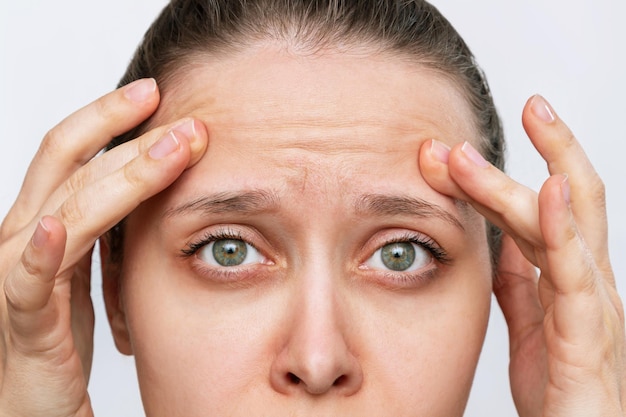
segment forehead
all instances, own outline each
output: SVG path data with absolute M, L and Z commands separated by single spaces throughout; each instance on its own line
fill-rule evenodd
M 162 103 L 152 124 L 157 124 L 191 115 L 206 121 L 210 130 L 225 130 L 262 139 L 265 132 L 284 133 L 301 142 L 308 142 L 314 137 L 319 147 L 333 151 L 333 144 L 340 149 L 350 145 L 359 146 L 359 132 L 373 134 L 379 132 L 394 135 L 436 134 L 440 140 L 462 133 L 464 137 L 455 140 L 467 140 L 476 137 L 471 111 L 459 88 L 447 77 L 426 67 L 390 54 L 352 54 L 348 52 L 330 52 L 302 56 L 275 45 L 260 45 L 226 57 L 198 56 L 178 71 L 163 93 Z M 354 133 L 342 137 L 341 144 L 331 135 L 318 135 L 318 130 L 340 133 L 344 129 Z
M 295 196 L 304 193 L 321 201 L 337 195 L 360 194 L 364 189 L 373 193 L 405 193 L 409 184 L 421 194 L 436 196 L 422 179 L 417 166 L 417 153 L 422 143 L 432 138 L 451 144 L 467 140 L 477 142 L 477 137 L 468 105 L 456 85 L 447 78 L 423 66 L 389 55 L 337 53 L 332 52 L 311 56 L 300 56 L 270 45 L 264 45 L 224 58 L 198 58 L 179 72 L 163 93 L 161 105 L 151 124 L 161 124 L 191 115 L 205 122 L 209 132 L 209 149 L 202 161 L 183 175 L 176 188 L 181 194 L 219 192 L 227 188 L 254 189 L 268 187 Z

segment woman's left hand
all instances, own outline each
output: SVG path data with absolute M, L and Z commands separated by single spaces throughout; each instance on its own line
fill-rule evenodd
M 523 114 L 524 126 L 532 142 L 547 163 L 550 176 L 538 194 L 514 181 L 487 162 L 467 143 L 448 149 L 440 142 L 425 143 L 420 152 L 420 168 L 427 182 L 439 192 L 468 202 L 487 219 L 505 232 L 494 284 L 494 291 L 508 324 L 510 344 L 510 377 L 513 396 L 519 415 L 523 417 L 600 417 L 624 416 L 626 409 L 626 355 L 623 306 L 617 292 L 609 259 L 604 188 L 603 184 L 574 136 L 542 97 L 536 96 L 529 100 Z

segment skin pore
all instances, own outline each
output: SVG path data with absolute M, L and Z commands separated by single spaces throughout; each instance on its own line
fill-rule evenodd
M 141 205 L 126 220 L 124 259 L 117 277 L 104 270 L 106 280 L 121 280 L 119 293 L 111 284 L 104 290 L 115 341 L 122 352 L 135 355 L 144 406 L 148 417 L 217 415 L 312 416 L 360 415 L 391 416 L 462 416 L 487 324 L 491 295 L 491 270 L 484 220 L 469 207 L 435 191 L 423 179 L 417 163 L 419 147 L 433 139 L 451 145 L 467 140 L 479 146 L 472 116 L 460 91 L 450 80 L 430 70 L 388 55 L 332 53 L 301 55 L 272 44 L 261 44 L 219 59 L 194 63 L 163 92 L 162 104 L 150 124 L 160 125 L 188 116 L 204 121 L 209 133 L 209 149 L 201 161 L 186 172 L 171 187 Z M 417 258 L 406 271 L 389 271 L 380 260 L 380 249 L 397 242 L 411 242 Z M 218 266 L 210 249 L 226 239 L 247 242 L 248 255 L 240 266 Z

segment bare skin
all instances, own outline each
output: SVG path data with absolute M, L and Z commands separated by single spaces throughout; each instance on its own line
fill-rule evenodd
M 155 111 L 160 95 L 150 80 L 137 83 L 145 93 L 131 101 L 128 86 L 107 96 L 66 119 L 47 136 L 28 173 L 22 191 L 2 227 L 0 248 L 5 296 L 0 305 L 3 330 L 0 409 L 3 416 L 92 416 L 86 388 L 92 352 L 88 268 L 91 249 L 96 239 L 126 215 L 135 233 L 129 254 L 142 269 L 141 252 L 171 257 L 176 246 L 159 253 L 158 242 L 179 242 L 175 230 L 188 226 L 190 237 L 213 224 L 150 227 L 150 212 L 155 217 L 185 201 L 202 185 L 201 192 L 220 191 L 218 177 L 228 165 L 233 146 L 250 146 L 250 131 L 263 142 L 265 151 L 242 164 L 259 173 L 263 162 L 270 167 L 265 175 L 258 175 L 255 186 L 276 186 L 272 173 L 299 163 L 309 169 L 294 172 L 287 186 L 284 236 L 291 232 L 295 258 L 267 233 L 268 245 L 258 248 L 274 264 L 259 262 L 257 268 L 272 267 L 289 280 L 268 279 L 274 286 L 252 285 L 269 307 L 286 296 L 299 295 L 298 302 L 313 308 L 293 317 L 301 324 L 279 334 L 268 317 L 285 324 L 284 312 L 255 303 L 247 313 L 271 312 L 269 316 L 258 316 L 273 337 L 259 333 L 260 349 L 262 370 L 241 367 L 261 382 L 253 387 L 249 398 L 265 404 L 266 393 L 302 414 L 307 410 L 360 412 L 358 398 L 374 398 L 371 407 L 385 406 L 394 415 L 422 415 L 427 411 L 402 407 L 392 411 L 385 395 L 401 393 L 397 400 L 414 401 L 392 378 L 411 362 L 388 362 L 379 331 L 386 327 L 394 340 L 415 347 L 403 331 L 419 330 L 433 332 L 442 343 L 452 327 L 458 332 L 469 325 L 439 314 L 433 327 L 416 317 L 397 327 L 377 323 L 381 318 L 367 309 L 383 300 L 395 301 L 402 313 L 434 311 L 442 297 L 468 309 L 471 354 L 461 358 L 452 343 L 449 350 L 423 344 L 430 354 L 459 359 L 460 375 L 470 382 L 486 322 L 490 278 L 482 219 L 472 211 L 463 215 L 452 198 L 462 200 L 507 232 L 494 290 L 510 327 L 512 390 L 520 416 L 621 416 L 624 354 L 623 313 L 608 260 L 602 185 L 573 136 L 552 110 L 547 118 L 543 99 L 533 98 L 524 110 L 523 119 L 528 135 L 546 161 L 551 175 L 538 195 L 478 159 L 470 144 L 478 146 L 461 99 L 454 87 L 429 74 L 372 59 L 369 66 L 345 57 L 308 66 L 288 61 L 267 70 L 286 83 L 284 90 L 251 90 L 258 73 L 245 72 L 262 66 L 241 65 L 238 79 L 250 109 L 254 109 L 254 99 L 276 104 L 271 113 L 284 118 L 299 107 L 298 96 L 281 107 L 291 73 L 300 85 L 307 85 L 307 75 L 320 76 L 314 65 L 325 65 L 327 91 L 310 82 L 321 102 L 300 107 L 318 109 L 322 120 L 338 120 L 344 107 L 370 118 L 404 92 L 411 97 L 399 101 L 429 122 L 422 140 L 409 139 L 383 123 L 381 130 L 345 129 L 373 147 L 351 155 L 347 163 L 332 154 L 348 152 L 335 142 L 322 141 L 324 125 L 310 130 L 306 139 L 319 144 L 311 154 L 286 141 L 284 132 L 265 136 L 256 129 L 238 131 L 212 115 L 251 117 L 251 112 L 237 114 L 237 90 L 227 90 L 235 105 L 226 112 L 200 111 L 207 103 L 190 103 L 188 109 L 169 105 L 166 97 L 164 109 L 181 109 L 157 114 L 160 126 L 133 141 L 91 161 L 91 157 L 113 136 L 133 127 Z M 375 183 L 398 185 L 398 181 L 384 181 L 373 174 L 402 178 L 414 191 L 458 218 L 467 234 L 445 225 L 429 229 L 428 222 L 417 222 L 420 230 L 443 242 L 455 260 L 450 268 L 434 263 L 422 266 L 442 271 L 442 279 L 409 289 L 422 304 L 400 302 L 399 292 L 373 270 L 357 292 L 343 277 L 361 277 L 360 261 L 344 276 L 326 262 L 298 264 L 297 259 L 328 259 L 327 248 L 337 236 L 357 230 L 344 241 L 360 242 L 373 234 L 370 227 L 341 230 L 330 215 L 346 213 L 338 192 L 378 189 Z M 113 332 L 120 351 L 136 353 L 147 415 L 158 416 L 159 384 L 168 382 L 150 363 L 164 353 L 185 353 L 172 344 L 148 345 L 159 336 L 143 317 L 159 290 L 176 291 L 191 312 L 199 313 L 208 300 L 219 304 L 225 288 L 199 280 L 186 263 L 178 269 L 180 280 L 149 286 L 142 300 L 131 271 L 124 272 L 122 304 L 108 302 Z M 381 66 L 397 75 L 398 86 L 381 86 L 374 109 L 366 106 L 358 93 L 376 91 L 377 85 L 367 82 L 363 91 L 336 78 L 348 65 L 354 78 L 369 81 Z M 442 415 L 461 415 L 470 384 L 462 383 L 432 401 Z M 251 286 L 226 290 L 232 315 L 240 314 Z M 320 175 L 342 162 L 348 179 L 363 174 L 363 182 L 343 182 Z M 337 367 L 310 361 L 317 356 L 311 336 L 327 341 L 321 358 L 332 358 Z M 189 333 L 175 319 L 170 330 L 217 348 L 230 347 Z M 194 351 L 187 351 L 197 369 L 210 369 L 231 357 L 193 359 Z M 381 139 L 407 145 L 400 154 L 389 149 L 376 155 L 371 149 L 381 146 Z M 447 104 L 453 115 L 440 120 L 428 99 Z M 392 218 L 394 228 L 410 230 L 417 219 Z M 366 315 L 373 330 L 350 319 L 356 310 Z M 414 364 L 413 382 L 419 385 L 428 369 Z M 480 301 L 463 305 L 461 291 L 474 291 Z M 334 108 L 328 106 L 329 93 L 350 101 Z M 328 294 L 341 294 L 349 303 L 328 304 Z M 175 296 L 166 310 L 175 315 L 182 311 Z M 302 219 L 314 219 L 314 210 L 330 210 L 312 225 Z M 373 244 L 356 258 L 366 261 L 377 246 Z M 171 240 L 153 240 L 150 233 L 173 234 Z M 469 277 L 485 284 L 486 291 L 469 285 Z M 381 376 L 382 386 L 371 385 L 370 375 Z M 251 352 L 230 351 L 235 359 L 242 359 Z M 436 88 L 411 101 L 420 88 Z M 284 159 L 271 151 L 282 146 Z M 208 71 L 196 74 L 206 84 Z M 454 405 L 440 404 L 441 399 L 454 399 Z M 294 209 L 303 210 L 307 216 L 293 216 Z M 218 94 L 223 86 L 216 84 L 210 94 Z M 174 365 L 167 373 L 185 372 Z M 190 327 L 196 323 L 194 314 L 188 315 Z M 476 253 L 466 250 L 473 245 L 482 249 Z M 445 385 L 447 372 L 443 370 L 440 382 Z M 482 263 L 468 259 L 478 253 Z M 341 136 L 348 147 L 352 136 Z M 205 155 L 209 133 L 211 150 Z M 542 271 L 538 280 L 533 264 Z M 164 147 L 153 146 L 162 137 Z M 288 372 L 298 379 L 283 379 Z

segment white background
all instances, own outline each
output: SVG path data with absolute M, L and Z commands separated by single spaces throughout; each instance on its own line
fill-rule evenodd
M 535 154 L 521 127 L 520 116 L 525 100 L 538 91 L 552 102 L 557 111 L 573 128 L 607 185 L 611 253 L 621 295 L 626 294 L 626 260 L 623 255 L 626 242 L 626 198 L 624 183 L 626 172 L 623 154 L 626 150 L 626 83 L 625 78 L 626 2 L 622 0 L 530 0 L 522 1 L 484 0 L 436 0 L 436 4 L 458 29 L 472 48 L 487 74 L 503 120 L 508 140 L 509 171 L 514 178 L 538 190 L 546 174 L 543 163 Z M 0 0 L 0 179 L 0 215 L 6 213 L 17 193 L 27 166 L 45 132 L 68 114 L 110 90 L 116 85 L 143 33 L 164 4 L 164 0 L 115 0 L 99 1 L 77 0 Z M 114 349 L 102 306 L 100 282 L 96 276 L 92 293 L 96 306 L 96 352 L 90 389 L 96 416 L 143 416 L 137 387 L 132 358 L 123 357 Z M 466 416 L 470 417 L 515 416 L 508 386 L 507 371 L 508 348 L 506 330 L 501 314 L 494 302 L 491 324 Z

